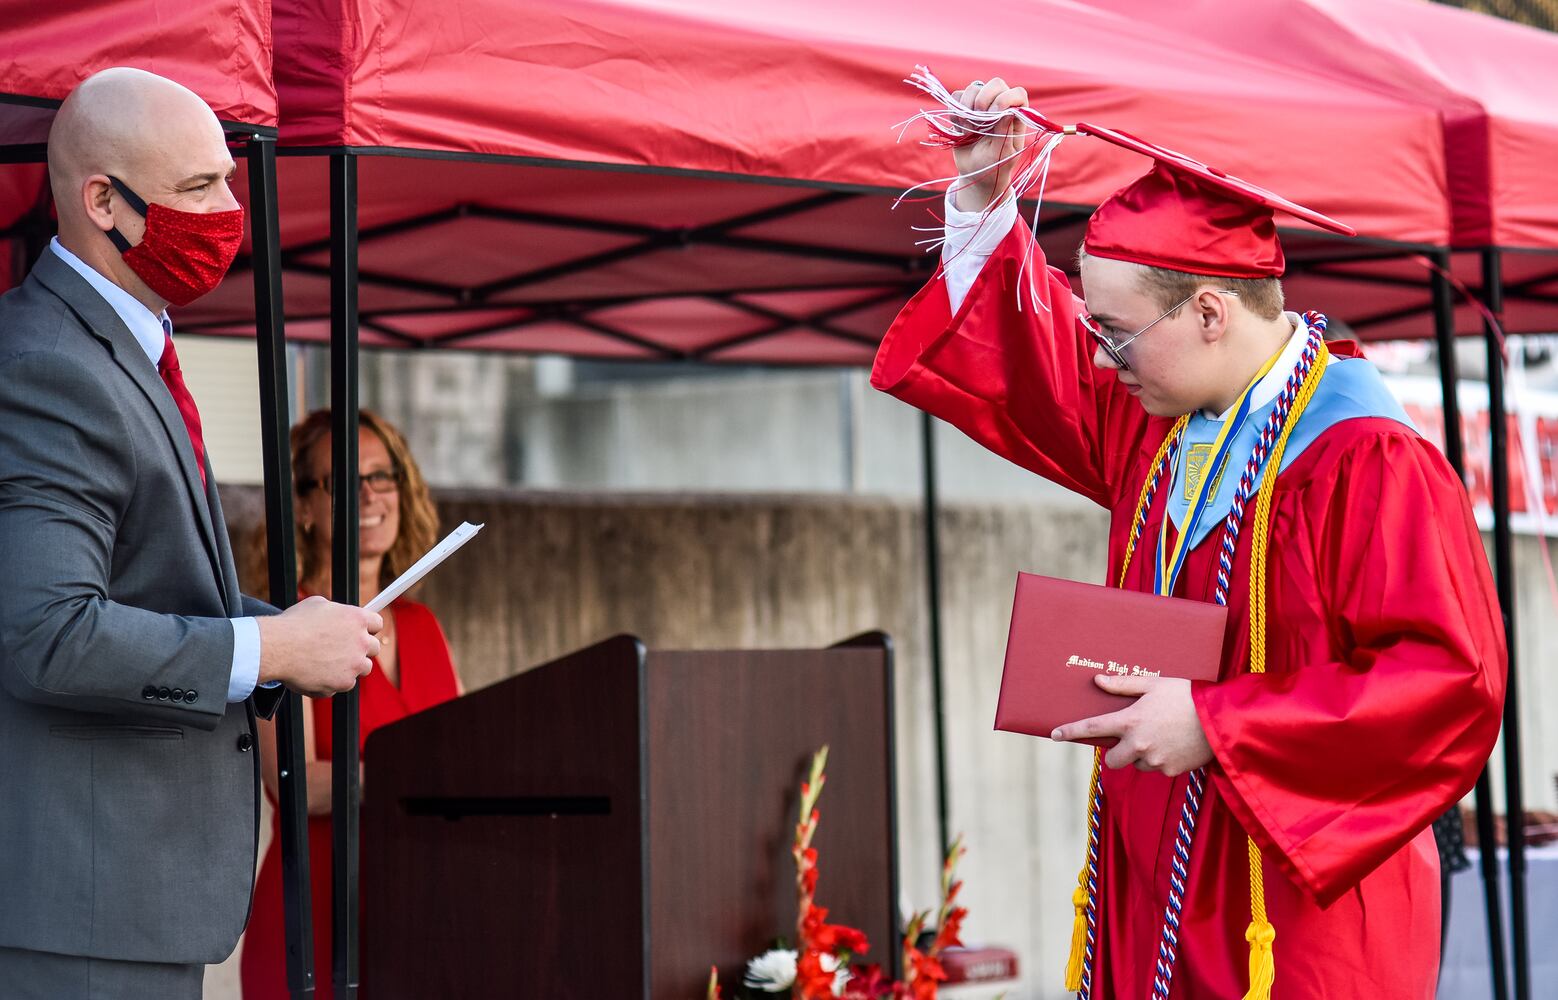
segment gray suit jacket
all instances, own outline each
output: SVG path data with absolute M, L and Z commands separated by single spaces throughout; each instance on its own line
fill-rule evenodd
M 108 303 L 53 252 L 46 252 L 24 284 L 0 298 L 0 946 L 136 961 L 214 963 L 231 954 L 248 915 L 257 844 L 259 772 L 252 703 L 226 704 L 234 640 L 230 618 L 266 609 L 241 596 L 215 484 L 203 489 L 185 426 L 154 366 Z

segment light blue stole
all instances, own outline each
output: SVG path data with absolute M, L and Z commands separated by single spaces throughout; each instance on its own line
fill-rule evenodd
M 1345 420 L 1361 417 L 1385 417 L 1415 429 L 1406 413 L 1385 384 L 1377 369 L 1364 358 L 1342 358 L 1332 355 L 1309 404 L 1294 427 L 1284 451 L 1281 469 L 1285 470 L 1325 431 Z M 1252 413 L 1235 435 L 1224 470 L 1215 482 L 1215 492 L 1189 543 L 1198 547 L 1214 529 L 1222 524 L 1232 504 L 1234 492 L 1259 435 L 1277 402 L 1276 397 Z M 1196 412 L 1187 425 L 1174 468 L 1168 511 L 1176 530 L 1182 530 L 1188 509 L 1188 498 L 1224 422 Z M 1266 470 L 1263 466 L 1250 493 L 1250 504 Z M 1187 473 L 1194 477 L 1187 486 Z

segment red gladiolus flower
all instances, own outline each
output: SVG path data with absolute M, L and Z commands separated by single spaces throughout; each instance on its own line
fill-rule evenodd
M 835 936 L 836 950 L 847 951 L 853 955 L 860 955 L 866 953 L 869 949 L 869 943 L 865 934 L 857 929 L 842 925 L 831 925 Z
M 853 954 L 863 954 L 869 950 L 869 941 L 862 931 L 843 925 L 826 923 L 828 909 L 814 905 L 809 906 L 802 924 L 802 933 L 805 947 L 829 954 L 847 951 Z
M 960 934 L 961 924 L 967 913 L 966 908 L 954 907 L 947 914 L 943 926 L 939 929 L 933 946 L 931 950 L 933 954 L 938 954 L 946 948 L 961 945 Z
M 845 990 L 842 1000 L 911 1000 L 907 987 L 903 984 L 887 978 L 878 965 L 873 964 L 855 968 Z
M 825 923 L 828 909 L 814 905 L 809 906 L 802 925 L 802 930 L 806 946 L 829 954 L 837 952 L 836 926 Z
M 912 993 L 914 1000 L 935 1000 L 939 984 L 949 978 L 939 960 L 927 955 L 917 953 L 911 956 L 915 974 L 912 983 Z
M 796 983 L 800 986 L 802 1000 L 831 1000 L 833 992 L 834 973 L 824 970 L 821 963 L 822 952 L 808 948 L 798 956 L 796 971 Z

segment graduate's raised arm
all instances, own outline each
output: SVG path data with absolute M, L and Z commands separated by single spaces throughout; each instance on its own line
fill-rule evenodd
M 1065 274 L 1051 267 L 1010 202 L 1011 157 L 1033 137 L 1020 120 L 1010 119 L 1003 131 L 953 150 L 960 179 L 947 199 L 948 240 L 939 273 L 908 303 L 885 335 L 872 371 L 873 386 L 950 423 L 998 455 L 1109 507 L 1124 487 L 1124 466 L 1133 456 L 1148 419 L 1111 373 L 1094 368 L 1092 341 L 1077 321 L 1082 308 Z M 996 79 L 967 87 L 955 95 L 959 101 L 980 111 L 1027 106 L 1027 92 Z

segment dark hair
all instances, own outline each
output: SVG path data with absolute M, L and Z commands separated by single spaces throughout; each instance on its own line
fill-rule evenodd
M 1234 291 L 1245 308 L 1263 320 L 1276 320 L 1283 312 L 1285 301 L 1280 278 L 1244 279 L 1198 274 L 1139 264 L 1141 288 L 1163 310 L 1167 310 L 1191 296 L 1201 287 L 1208 286 Z M 1079 268 L 1087 256 L 1084 246 L 1078 248 L 1077 259 Z
M 1282 314 L 1285 302 L 1279 278 L 1247 279 L 1200 275 L 1143 265 L 1141 281 L 1146 292 L 1165 310 L 1195 294 L 1197 289 L 1208 285 L 1236 292 L 1241 304 L 1263 320 L 1275 320 Z

